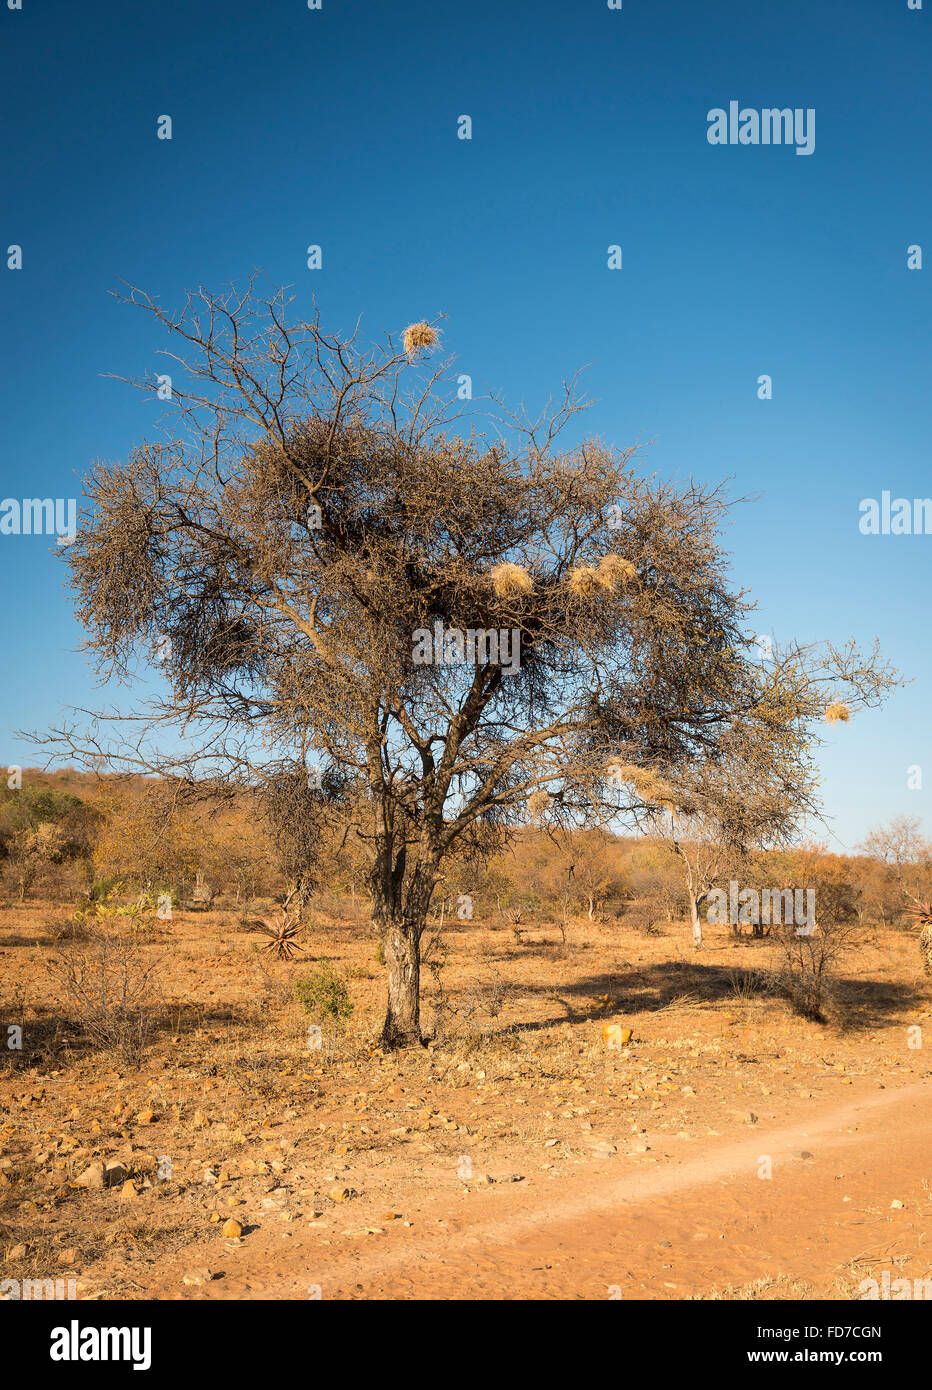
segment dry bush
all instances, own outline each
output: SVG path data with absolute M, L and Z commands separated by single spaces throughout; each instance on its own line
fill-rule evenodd
M 134 1061 L 141 1055 L 153 1028 L 152 1001 L 157 991 L 158 960 L 147 960 L 142 942 L 109 926 L 87 927 L 86 939 L 66 943 L 51 956 L 47 966 L 57 986 L 56 1002 L 64 1014 L 74 1022 L 93 1045 L 126 1061 Z
M 776 972 L 775 986 L 789 1001 L 795 1013 L 817 1022 L 825 1022 L 829 1005 L 833 997 L 833 979 L 839 958 L 853 946 L 856 929 L 855 924 L 844 922 L 825 922 L 816 927 L 812 935 L 798 935 L 795 926 L 785 926 L 773 932 L 782 952 L 782 961 Z
M 485 981 L 470 984 L 453 1004 L 443 993 L 434 1001 L 435 1041 L 448 1045 L 463 1045 L 474 1046 L 486 1042 L 498 1032 L 496 1022 L 515 992 L 496 970 L 492 970 Z
M 669 915 L 663 900 L 659 897 L 649 897 L 630 904 L 626 907 L 622 921 L 636 930 L 650 936 L 660 935 L 659 923 L 667 919 Z

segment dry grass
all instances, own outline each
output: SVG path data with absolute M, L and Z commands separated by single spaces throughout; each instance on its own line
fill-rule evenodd
M 505 598 L 530 593 L 533 587 L 531 578 L 527 570 L 522 566 L 511 563 L 503 563 L 493 568 L 491 572 L 491 578 L 494 590 L 498 597 Z
M 427 321 L 421 321 L 408 325 L 404 330 L 402 336 L 403 347 L 409 358 L 415 356 L 418 351 L 430 349 L 436 345 L 439 339 L 437 331 Z
M 588 598 L 604 588 L 598 569 L 592 566 L 578 566 L 570 571 L 567 577 L 567 583 L 570 590 L 577 598 Z
M 780 1000 L 756 989 L 756 978 L 777 963 L 773 942 L 734 941 L 727 927 L 709 931 L 705 958 L 678 969 L 689 926 L 673 922 L 664 936 L 648 936 L 620 919 L 607 924 L 574 919 L 568 949 L 560 950 L 560 930 L 531 913 L 524 944 L 480 911 L 475 921 L 445 932 L 440 984 L 428 970 L 424 978 L 424 1027 L 438 1015 L 430 1048 L 384 1055 L 376 1042 L 384 1010 L 384 969 L 374 967 L 364 915 L 318 912 L 307 941 L 313 958 L 329 957 L 349 983 L 355 1009 L 346 1029 L 325 1027 L 316 1047 L 292 991 L 297 964 L 272 960 L 221 911 L 176 915 L 170 955 L 157 941 L 138 942 L 141 960 L 161 963 L 165 996 L 146 1047 L 131 1067 L 115 1061 L 111 1051 L 63 1033 L 58 988 L 43 967 L 55 944 L 36 945 L 29 923 L 47 921 L 47 907 L 0 911 L 0 947 L 6 983 L 0 1019 L 23 1020 L 23 1050 L 0 1057 L 0 1098 L 7 1123 L 0 1131 L 0 1258 L 22 1243 L 28 1254 L 2 1267 L 11 1278 L 75 1273 L 96 1290 L 141 1297 L 162 1257 L 213 1232 L 212 1212 L 268 1224 L 265 1201 L 273 1185 L 308 1191 L 306 1207 L 326 1204 L 327 1175 L 348 1163 L 374 1225 L 387 1203 L 400 1209 L 434 1195 L 433 1171 L 472 1151 L 480 1168 L 530 1174 L 543 1163 L 577 1178 L 581 1121 L 616 1138 L 632 1126 L 727 1130 L 738 1092 L 756 1100 L 763 1079 L 774 1096 L 827 1084 L 813 1079 L 830 1058 L 853 1078 L 889 1073 L 894 1055 L 901 1080 L 922 1058 L 902 1047 L 902 1030 L 929 993 L 916 969 L 914 942 L 904 932 L 879 928 L 861 944 L 843 985 L 851 995 L 858 980 L 857 1016 L 849 1029 L 790 1017 Z M 141 1192 L 128 1208 L 117 1190 L 95 1192 L 70 1186 L 90 1163 L 131 1156 Z M 606 1019 L 634 1028 L 633 1042 L 622 1052 L 607 1052 L 600 1039 Z M 715 1291 L 710 1297 L 783 1297 L 772 1281 L 757 1292 Z M 173 1171 L 164 1181 L 150 1177 L 160 1155 L 171 1155 Z M 684 1121 L 681 1084 L 694 1087 Z M 74 1265 L 59 1265 L 59 1252 L 75 1249 Z
M 636 567 L 629 560 L 614 554 L 607 554 L 600 559 L 597 572 L 599 581 L 604 588 L 614 590 L 626 588 L 637 580 L 638 574 Z

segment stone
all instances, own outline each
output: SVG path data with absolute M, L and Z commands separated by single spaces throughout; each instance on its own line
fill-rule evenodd
M 243 1234 L 243 1228 L 241 1224 L 233 1218 L 229 1218 L 224 1222 L 221 1232 L 225 1239 L 240 1239 Z
M 76 1188 L 81 1187 L 93 1190 L 102 1189 L 104 1185 L 104 1168 L 102 1163 L 96 1162 L 90 1165 L 71 1185 Z

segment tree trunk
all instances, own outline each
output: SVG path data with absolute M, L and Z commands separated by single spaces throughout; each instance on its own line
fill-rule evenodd
M 388 995 L 387 1010 L 381 1037 L 382 1046 L 393 1048 L 422 1042 L 419 1014 L 420 990 L 420 932 L 405 921 L 388 924 L 383 937 L 383 951 L 388 970 Z
M 694 893 L 690 892 L 689 897 L 690 914 L 692 924 L 693 944 L 697 949 L 702 947 L 703 943 L 701 919 L 699 915 L 699 901 Z

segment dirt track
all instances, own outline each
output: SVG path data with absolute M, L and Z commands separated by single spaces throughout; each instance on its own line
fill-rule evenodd
M 412 1223 L 384 1222 L 378 1234 L 354 1230 L 350 1203 L 339 1231 L 299 1222 L 285 1249 L 273 1229 L 255 1229 L 218 1264 L 217 1245 L 186 1249 L 183 1261 L 161 1266 L 155 1296 L 235 1299 L 308 1297 L 314 1285 L 328 1299 L 651 1299 L 756 1295 L 746 1286 L 768 1280 L 756 1297 L 857 1297 L 859 1280 L 890 1268 L 893 1279 L 928 1277 L 932 1264 L 924 1246 L 932 1212 L 932 1084 L 924 1082 L 893 1090 L 864 1085 L 845 1103 L 779 1126 L 755 1125 L 741 1141 L 725 1140 L 691 1160 L 667 1135 L 647 1136 L 648 1152 L 626 1159 L 618 1154 L 580 1168 L 570 1179 L 500 1180 L 464 1201 L 460 1184 L 438 1176 L 438 1196 L 407 1215 Z M 180 1269 L 208 1263 L 222 1275 L 205 1286 L 179 1291 Z M 757 1176 L 764 1155 L 772 1160 L 772 1178 Z

